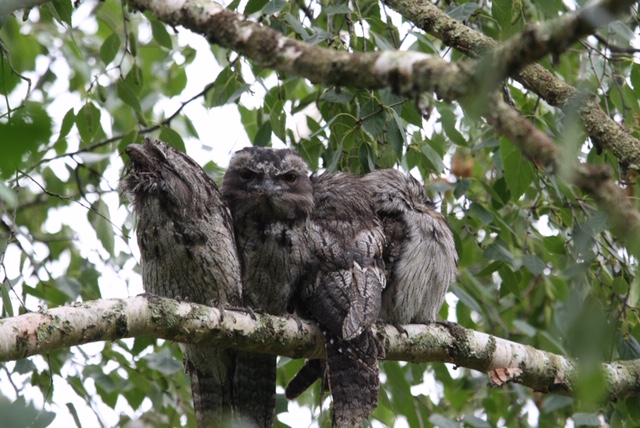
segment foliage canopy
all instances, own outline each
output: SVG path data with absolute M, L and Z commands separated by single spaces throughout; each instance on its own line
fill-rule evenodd
M 117 189 L 124 147 L 151 135 L 193 155 L 218 180 L 233 143 L 288 145 L 298 151 L 313 169 L 344 170 L 360 174 L 377 168 L 400 167 L 419 176 L 452 225 L 460 257 L 458 278 L 440 315 L 464 326 L 589 363 L 640 359 L 638 247 L 609 222 L 614 207 L 604 207 L 568 179 L 578 162 L 610 166 L 618 186 L 637 210 L 635 166 L 612 152 L 606 136 L 585 132 L 581 107 L 571 103 L 561 105 L 511 78 L 500 89 L 511 105 L 562 148 L 563 163 L 553 172 L 524 156 L 513 141 L 498 132 L 474 106 L 487 104 L 487 93 L 467 94 L 466 102 L 448 103 L 429 93 L 404 98 L 388 87 L 374 90 L 322 84 L 267 68 L 229 49 L 194 42 L 199 36 L 184 37 L 188 30 L 167 26 L 150 11 L 140 13 L 127 1 L 56 0 L 29 11 L 0 16 L 0 176 L 0 267 L 3 317 L 74 302 L 124 296 L 140 290 L 133 219 Z M 56 412 L 70 415 L 78 426 L 92 426 L 96 419 L 107 425 L 132 426 L 137 418 L 155 426 L 195 425 L 188 382 L 183 372 L 178 345 L 153 339 L 139 338 L 59 351 L 3 365 L 0 413 L 36 419 L 34 426 L 46 426 Z M 374 419 L 390 427 L 405 421 L 410 426 L 547 426 L 640 424 L 640 400 L 634 396 L 605 404 L 597 399 L 603 380 L 588 369 L 574 396 L 540 395 L 513 383 L 497 390 L 488 387 L 486 374 L 435 364 L 411 364 L 382 362 L 382 393 Z M 336 1 L 234 0 L 225 7 L 306 44 L 347 52 L 416 51 L 459 63 L 474 49 L 442 36 L 443 30 L 415 20 L 406 10 L 421 7 L 415 0 L 381 2 L 370 0 Z M 583 93 L 594 94 L 600 107 L 637 144 L 640 137 L 640 66 L 636 49 L 638 22 L 635 9 L 633 18 L 624 17 L 539 63 L 553 75 Z M 530 25 L 556 18 L 571 9 L 565 2 L 496 0 L 482 3 L 452 1 L 430 7 L 497 41 L 505 41 Z M 317 408 L 320 392 L 318 387 L 302 396 L 296 404 L 323 426 L 329 421 Z M 282 387 L 301 366 L 301 361 L 281 358 L 278 382 Z M 229 121 L 239 122 L 247 138 L 226 130 Z M 278 413 L 293 408 L 279 389 Z M 216 128 L 208 121 L 222 115 L 222 124 Z

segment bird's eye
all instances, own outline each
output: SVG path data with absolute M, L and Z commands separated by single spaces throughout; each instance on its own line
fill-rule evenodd
M 287 173 L 282 176 L 283 180 L 288 183 L 294 183 L 297 179 L 298 177 L 296 173 L 290 172 L 291 173 Z
M 245 180 L 250 180 L 254 178 L 256 174 L 253 171 L 245 169 L 240 172 L 240 177 Z

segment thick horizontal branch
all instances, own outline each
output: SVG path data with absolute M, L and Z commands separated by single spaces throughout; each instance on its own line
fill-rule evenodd
M 221 315 L 219 309 L 146 295 L 125 299 L 98 300 L 0 320 L 0 361 L 14 360 L 54 350 L 98 341 L 113 340 L 129 337 L 152 337 L 188 343 L 210 343 L 215 346 L 282 355 L 294 358 L 324 358 L 323 334 L 314 323 L 294 318 L 286 318 L 228 310 Z M 493 382 L 513 381 L 542 392 L 574 393 L 579 377 L 575 362 L 563 357 L 452 324 L 405 325 L 406 333 L 401 333 L 393 326 L 379 324 L 375 331 L 387 350 L 387 359 L 417 362 L 445 362 L 489 373 Z M 604 377 L 607 398 L 614 399 L 640 394 L 640 360 L 602 364 L 600 369 Z
M 434 92 L 441 98 L 447 100 L 459 99 L 469 92 L 465 87 L 472 84 L 472 68 L 469 63 L 452 64 L 438 57 L 416 52 L 402 52 L 392 51 L 361 53 L 352 53 L 316 46 L 288 37 L 277 31 L 252 21 L 227 9 L 212 0 L 131 0 L 131 3 L 142 10 L 149 10 L 159 19 L 168 24 L 176 26 L 180 25 L 205 36 L 210 42 L 232 50 L 254 61 L 261 66 L 306 78 L 314 83 L 324 83 L 357 88 L 376 89 L 390 86 L 398 93 L 412 96 L 422 92 Z
M 603 148 L 613 153 L 624 166 L 640 171 L 640 142 L 621 126 L 606 115 L 599 105 L 596 98 L 580 96 L 577 89 L 554 75 L 540 64 L 530 64 L 512 77 L 540 96 L 550 105 L 563 108 L 569 106 L 578 97 L 580 114 L 586 133 Z M 472 57 L 477 58 L 500 46 L 498 42 L 452 18 L 429 1 L 399 0 L 383 0 L 384 3 L 426 32 L 438 38 L 448 45 Z M 626 6 L 627 1 L 617 3 Z

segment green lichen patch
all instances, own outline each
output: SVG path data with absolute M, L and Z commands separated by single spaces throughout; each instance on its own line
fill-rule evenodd
M 152 320 L 162 328 L 171 329 L 180 323 L 181 318 L 178 314 L 179 302 L 171 299 L 159 298 L 152 296 L 147 296 L 149 303 L 149 307 L 151 311 Z

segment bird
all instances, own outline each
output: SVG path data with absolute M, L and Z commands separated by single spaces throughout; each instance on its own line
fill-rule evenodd
M 221 194 L 231 213 L 241 267 L 244 305 L 254 311 L 277 315 L 289 315 L 293 310 L 293 296 L 299 281 L 311 257 L 310 222 L 314 207 L 313 191 L 307 164 L 299 154 L 288 149 L 276 149 L 257 147 L 250 147 L 237 151 L 231 158 L 221 186 Z M 257 353 L 246 353 L 237 357 L 234 384 L 234 398 L 237 411 L 247 419 L 247 426 L 260 427 L 273 426 L 275 416 L 276 356 Z
M 137 238 L 141 254 L 141 267 L 144 290 L 149 294 L 218 307 L 239 307 L 242 303 L 241 275 L 231 216 L 215 183 L 192 158 L 162 142 L 145 139 L 143 144 L 130 144 L 125 150 L 130 160 L 122 181 L 122 188 L 128 195 L 137 218 Z M 198 428 L 222 426 L 234 416 L 232 391 L 236 355 L 235 351 L 202 344 L 187 344 L 184 348 L 185 367 L 190 377 L 193 401 Z
M 370 190 L 373 204 L 376 208 L 376 214 L 382 223 L 386 242 L 384 252 L 387 286 L 383 292 L 380 319 L 397 326 L 410 323 L 427 323 L 435 321 L 449 287 L 456 277 L 458 256 L 452 231 L 444 216 L 435 209 L 435 205 L 428 198 L 423 186 L 412 176 L 393 169 L 381 169 L 370 172 L 361 178 L 361 182 Z
M 359 181 L 349 180 L 349 186 L 353 189 L 364 186 L 364 193 L 374 206 L 376 219 L 382 224 L 384 236 L 383 260 L 386 283 L 383 290 L 379 316 L 380 320 L 395 325 L 401 333 L 406 331 L 400 325 L 411 323 L 430 323 L 436 319 L 449 286 L 455 280 L 458 258 L 453 234 L 447 221 L 428 198 L 422 185 L 412 176 L 393 169 L 379 169 L 364 175 Z M 287 386 L 285 393 L 288 399 L 294 399 L 325 373 L 326 368 L 322 360 L 308 360 Z M 327 187 L 334 189 L 339 186 L 335 184 Z
M 379 317 L 381 305 L 381 295 L 386 283 L 383 257 L 384 237 L 381 222 L 377 219 L 368 188 L 361 185 L 355 176 L 345 173 L 326 173 L 312 177 L 315 206 L 311 224 L 313 230 L 314 256 L 298 287 L 297 294 L 297 305 L 319 324 L 325 336 L 325 346 L 327 354 L 326 366 L 317 362 L 310 361 L 311 373 L 319 371 L 332 397 L 332 427 L 360 427 L 369 420 L 372 412 L 377 406 L 379 387 L 379 374 L 378 359 L 384 358 L 384 348 L 372 331 L 371 327 Z M 295 380 L 286 389 L 287 397 L 295 392 Z

